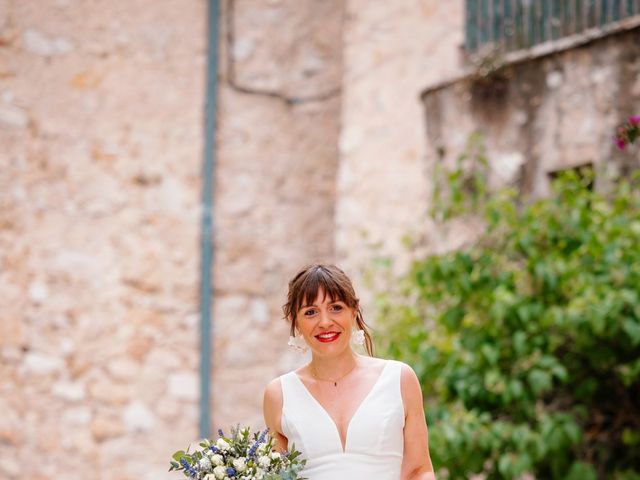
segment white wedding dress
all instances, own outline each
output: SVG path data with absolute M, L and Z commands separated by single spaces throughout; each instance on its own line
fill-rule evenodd
M 359 406 L 348 424 L 344 452 L 337 426 L 329 414 L 312 395 L 295 372 L 290 372 L 281 376 L 283 403 L 281 428 L 288 440 L 289 448 L 294 443 L 296 449 L 302 452 L 301 457 L 308 459 L 301 476 L 312 480 L 399 480 L 403 455 L 404 410 L 402 400 L 400 382 L 402 363 L 394 360 L 387 360 L 375 384 Z

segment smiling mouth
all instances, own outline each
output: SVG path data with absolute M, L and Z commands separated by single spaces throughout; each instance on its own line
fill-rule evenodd
M 326 333 L 320 334 L 315 336 L 316 339 L 321 342 L 326 343 L 332 342 L 336 340 L 337 340 L 341 333 L 339 332 L 328 332 Z

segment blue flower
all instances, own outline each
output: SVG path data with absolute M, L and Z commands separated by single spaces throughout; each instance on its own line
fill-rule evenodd
M 180 461 L 181 465 L 183 466 L 185 470 L 191 477 L 195 477 L 197 475 L 197 471 L 192 467 L 189 464 L 184 458 L 181 458 Z
M 227 475 L 229 475 L 231 477 L 235 476 L 237 474 L 236 470 L 232 467 L 228 467 L 226 470 Z
M 251 457 L 255 456 L 256 451 L 258 447 L 260 444 L 260 442 L 256 441 L 250 448 L 248 452 L 248 456 Z
M 213 445 L 212 445 L 209 447 L 212 452 L 216 453 L 220 451 L 220 450 L 217 446 Z
M 220 437 L 224 437 L 225 436 L 223 431 L 222 429 L 218 429 L 218 433 Z
M 260 435 L 257 440 L 251 447 L 248 452 L 248 456 L 252 457 L 255 456 L 256 451 L 260 444 L 264 443 L 266 438 L 266 436 L 269 430 L 268 426 Z

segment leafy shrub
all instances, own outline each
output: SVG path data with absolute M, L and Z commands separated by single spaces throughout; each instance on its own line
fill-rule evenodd
M 483 203 L 479 212 L 486 218 L 487 230 L 478 243 L 464 250 L 416 260 L 410 272 L 397 283 L 399 291 L 378 294 L 384 354 L 413 364 L 424 388 L 432 458 L 441 478 L 465 478 L 481 472 L 489 479 L 531 478 L 581 480 L 599 479 L 640 480 L 640 194 L 631 181 L 619 181 L 614 191 L 603 194 L 592 191 L 590 174 L 568 173 L 554 182 L 554 196 L 519 207 L 514 193 L 502 192 Z

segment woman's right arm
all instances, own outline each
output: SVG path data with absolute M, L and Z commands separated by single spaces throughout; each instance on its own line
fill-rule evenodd
M 265 388 L 263 399 L 263 412 L 265 423 L 268 428 L 275 439 L 275 450 L 283 453 L 287 451 L 288 445 L 288 440 L 281 430 L 281 418 L 283 402 L 281 383 L 278 377 L 269 383 Z

